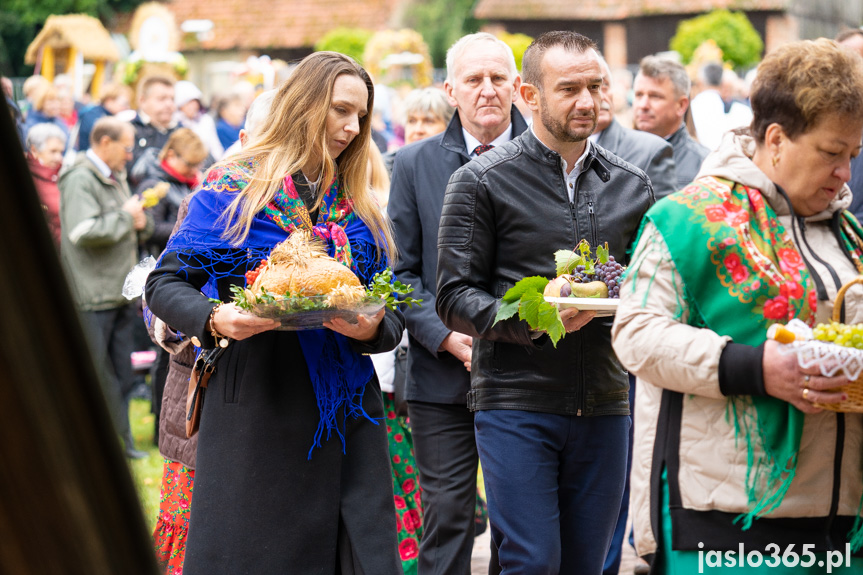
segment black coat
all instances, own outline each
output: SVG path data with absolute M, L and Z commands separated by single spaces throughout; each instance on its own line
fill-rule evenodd
M 366 386 L 361 404 L 367 413 L 381 422 L 377 425 L 363 418 L 347 420 L 345 453 L 340 439 L 335 435 L 308 455 L 319 420 L 318 407 L 296 332 L 270 331 L 230 344 L 218 363 L 205 397 L 198 443 L 196 474 L 184 571 L 185 575 L 255 575 L 285 573 L 322 574 L 345 573 L 400 574 L 391 474 L 381 391 L 375 377 Z M 154 314 L 189 337 L 196 336 L 208 347 L 213 346 L 213 337 L 204 330 L 212 305 L 199 291 L 206 279 L 204 272 L 188 269 L 188 282 L 177 273 L 181 266 L 175 253 L 167 253 L 160 268 L 149 275 L 145 296 Z M 353 342 L 355 350 L 364 354 L 391 350 L 398 344 L 405 324 L 400 313 L 387 310 L 378 339 L 368 344 Z M 221 300 L 229 300 L 229 279 L 218 283 Z
M 672 146 L 662 138 L 652 134 L 624 127 L 620 123 L 613 119 L 610 125 L 599 136 L 597 143 L 602 147 L 645 172 L 650 179 L 656 200 L 660 199 L 678 190 L 675 172 L 675 164 Z
M 607 242 L 610 254 L 625 265 L 643 216 L 655 200 L 646 173 L 598 146 L 591 145 L 570 201 L 559 154 L 545 147 L 530 130 L 515 139 L 480 156 L 453 174 L 447 187 L 440 223 L 437 312 L 449 328 L 475 337 L 471 365 L 471 390 L 467 404 L 472 410 L 513 409 L 567 415 L 629 415 L 628 377 L 611 346 L 611 318 L 595 318 L 580 330 L 566 335 L 554 348 L 546 335 L 533 340 L 527 323 L 516 316 L 495 325 L 494 320 L 504 293 L 522 278 L 534 276 L 555 277 L 555 250 L 570 250 L 585 238 L 594 246 Z
M 690 136 L 683 123 L 680 128 L 667 139 L 674 149 L 674 157 L 677 180 L 677 190 L 682 189 L 694 181 L 703 161 L 710 152 L 708 148 L 702 145 Z
M 450 332 L 435 313 L 438 227 L 447 183 L 451 175 L 470 160 L 457 111 L 444 132 L 404 147 L 397 152 L 392 177 L 388 211 L 393 223 L 400 258 L 394 272 L 400 281 L 414 287 L 413 297 L 423 299 L 422 307 L 404 310 L 410 342 L 406 384 L 406 398 L 411 401 L 464 405 L 470 386 L 470 374 L 461 362 L 447 352 L 437 353 L 442 341 Z M 512 111 L 513 138 L 527 130 L 527 124 L 514 105 Z
M 176 223 L 180 206 L 185 198 L 193 190 L 188 185 L 178 180 L 163 169 L 158 158 L 159 150 L 152 148 L 146 149 L 134 167 L 130 178 L 139 182 L 133 193 L 139 194 L 161 182 L 167 182 L 170 186 L 167 193 L 156 206 L 149 209 L 154 221 L 154 230 L 147 243 L 149 252 L 157 258 L 164 249 Z

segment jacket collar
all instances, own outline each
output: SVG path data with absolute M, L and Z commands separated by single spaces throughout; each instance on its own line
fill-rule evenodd
M 623 133 L 622 126 L 613 117 L 611 122 L 607 128 L 603 130 L 595 142 L 606 149 L 614 150 L 618 149 Z
M 466 147 L 459 115 L 458 110 L 456 110 L 444 133 L 440 143 L 441 147 L 461 155 L 467 160 L 470 160 L 469 152 Z M 514 104 L 511 108 L 511 115 L 512 135 L 513 139 L 524 133 L 527 129 L 527 123 Z
M 556 169 L 560 171 L 562 164 L 562 158 L 558 153 L 548 148 L 534 135 L 532 130 L 528 130 L 520 136 L 520 140 L 526 152 L 535 159 Z M 582 168 L 582 173 L 592 170 L 596 173 L 603 182 L 608 182 L 611 176 L 609 169 L 602 160 L 604 149 L 597 144 L 590 144 L 589 149 Z
M 681 123 L 680 127 L 666 139 L 675 149 L 679 146 L 683 145 L 688 137 L 688 132 L 686 128 L 685 124 Z

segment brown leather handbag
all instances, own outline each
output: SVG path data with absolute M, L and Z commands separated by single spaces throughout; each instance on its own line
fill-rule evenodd
M 195 362 L 189 383 L 186 407 L 187 412 L 186 427 L 186 435 L 190 438 L 197 433 L 200 425 L 200 419 L 206 390 L 210 378 L 216 370 L 216 363 L 226 348 L 222 347 L 202 350 Z

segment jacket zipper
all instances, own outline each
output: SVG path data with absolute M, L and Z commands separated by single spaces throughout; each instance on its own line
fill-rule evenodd
M 831 532 L 834 520 L 838 512 L 841 478 L 841 470 L 844 451 L 845 429 L 845 419 L 843 413 L 836 413 L 837 420 L 836 445 L 834 454 L 833 477 L 833 483 L 831 497 L 831 505 L 825 526 L 825 537 L 828 550 L 832 550 L 836 547 L 832 544 Z
M 845 428 L 845 421 L 844 414 L 837 412 L 836 444 L 834 454 L 833 482 L 831 496 L 831 505 L 825 525 L 825 533 L 828 549 L 832 550 L 831 529 L 838 510 L 841 481 L 841 467 L 844 454 Z M 796 217 L 800 228 L 801 244 L 798 248 L 803 256 L 803 245 L 817 261 L 826 267 L 838 290 L 841 286 L 841 282 L 834 268 L 816 254 L 810 245 L 806 236 L 806 224 L 803 217 Z M 814 269 L 806 260 L 804 255 L 804 263 L 806 263 L 811 275 L 817 284 L 821 281 Z M 844 313 L 842 318 L 844 322 Z
M 591 241 L 594 251 L 599 244 L 597 237 L 597 228 L 596 223 L 595 214 L 592 201 L 588 201 L 588 210 L 590 222 L 591 232 Z

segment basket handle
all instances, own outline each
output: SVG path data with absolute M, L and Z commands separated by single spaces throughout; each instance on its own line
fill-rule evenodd
M 852 286 L 856 284 L 863 284 L 863 275 L 861 275 L 843 285 L 839 290 L 836 297 L 832 313 L 832 320 L 835 322 L 839 322 L 841 314 L 842 305 L 846 291 Z

